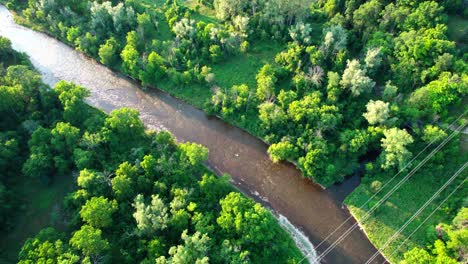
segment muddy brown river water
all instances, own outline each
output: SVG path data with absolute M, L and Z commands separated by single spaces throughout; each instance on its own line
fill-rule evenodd
M 12 16 L 5 7 L 0 6 L 0 34 L 10 39 L 14 48 L 28 54 L 33 64 L 41 73 L 45 82 L 52 86 L 59 80 L 71 81 L 88 88 L 91 93 L 88 103 L 107 112 L 122 107 L 130 107 L 140 111 L 142 120 L 149 129 L 166 129 L 175 135 L 178 141 L 191 141 L 201 143 L 209 149 L 209 166 L 219 173 L 230 173 L 233 184 L 252 197 L 269 207 L 275 212 L 284 216 L 297 228 L 301 230 L 313 244 L 317 245 L 345 220 L 349 217 L 349 213 L 342 205 L 342 200 L 358 185 L 358 177 L 352 177 L 341 184 L 325 190 L 308 180 L 302 178 L 300 172 L 289 163 L 273 164 L 266 153 L 267 145 L 251 135 L 216 118 L 209 118 L 200 110 L 160 91 L 144 91 L 134 82 L 113 72 L 53 38 L 18 25 L 14 23 Z M 325 263 L 364 263 L 376 250 L 360 230 L 355 230 L 321 261 Z M 333 236 L 315 250 L 320 253 L 350 226 L 355 222 L 350 220 Z M 379 258 L 374 263 L 382 263 L 383 259 Z

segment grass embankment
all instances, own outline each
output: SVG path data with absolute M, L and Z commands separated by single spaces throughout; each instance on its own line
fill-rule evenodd
M 468 48 L 468 19 L 466 19 L 460 16 L 449 16 L 448 23 L 448 35 L 451 40 L 455 41 L 462 51 L 466 51 Z
M 405 183 L 372 214 L 367 221 L 362 221 L 367 212 L 405 176 L 409 171 L 402 173 L 394 180 L 379 192 L 371 187 L 372 181 L 380 181 L 383 187 L 394 175 L 383 175 L 364 178 L 360 186 L 344 200 L 351 213 L 361 225 L 371 242 L 393 263 L 397 263 L 402 259 L 405 252 L 417 246 L 424 248 L 434 242 L 435 236 L 432 228 L 439 223 L 444 222 L 449 223 L 457 212 L 455 204 L 460 202 L 468 193 L 466 184 L 445 202 L 439 210 L 425 223 L 421 227 L 405 244 L 399 246 L 438 205 L 468 175 L 466 170 L 419 215 L 388 247 L 382 250 L 383 246 L 394 234 L 458 169 L 466 160 L 467 153 L 460 153 L 459 157 L 455 157 L 450 164 L 442 164 L 438 165 L 428 164 L 424 166 Z M 360 208 L 374 193 L 378 193 L 367 205 Z M 437 159 L 437 155 L 431 159 Z
M 47 185 L 36 179 L 24 179 L 25 177 L 20 178 L 25 181 L 17 185 L 16 193 L 16 197 L 21 200 L 22 207 L 18 210 L 18 214 L 14 216 L 16 224 L 14 228 L 5 234 L 0 234 L 0 264 L 13 263 L 17 261 L 18 254 L 21 247 L 26 239 L 35 235 L 42 229 L 48 226 L 53 226 L 58 229 L 63 229 L 64 225 L 61 209 L 64 197 L 75 187 L 75 177 L 69 176 L 65 176 L 57 177 L 51 184 Z

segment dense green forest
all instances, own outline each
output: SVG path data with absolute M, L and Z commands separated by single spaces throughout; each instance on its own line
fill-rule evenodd
M 143 85 L 160 87 L 201 107 L 261 137 L 270 144 L 269 153 L 273 161 L 286 160 L 296 161 L 304 176 L 312 178 L 326 187 L 341 180 L 359 167 L 359 158 L 370 152 L 380 153 L 378 167 L 390 173 L 404 166 L 427 131 L 432 131 L 438 127 L 425 129 L 424 124 L 447 118 L 447 107 L 459 104 L 467 92 L 466 55 L 447 36 L 447 13 L 459 15 L 463 2 L 455 0 L 442 1 L 339 1 L 335 0 L 307 1 L 268 0 L 262 1 L 238 0 L 221 0 L 193 2 L 170 0 L 166 2 L 137 0 L 125 1 L 30 1 L 10 0 L 8 6 L 20 12 L 25 22 L 51 34 L 110 67 L 120 70 L 141 81 Z M 264 45 L 272 39 L 273 44 Z
M 292 160 L 305 176 L 327 187 L 342 180 L 363 166 L 364 175 L 361 186 L 345 201 L 358 220 L 370 208 L 360 208 L 364 201 L 378 192 L 388 179 L 402 169 L 409 170 L 408 162 L 430 143 L 433 148 L 452 133 L 448 125 L 466 110 L 468 84 L 467 25 L 468 9 L 462 0 L 429 1 L 415 0 L 320 0 L 316 1 L 294 0 L 167 0 L 90 1 L 86 0 L 44 0 L 38 1 L 6 0 L 7 7 L 17 12 L 19 22 L 52 35 L 111 68 L 137 79 L 147 88 L 160 88 L 260 137 L 270 145 L 268 153 L 273 161 Z M 436 186 L 443 184 L 466 158 L 468 154 L 460 150 L 459 136 L 455 136 L 400 192 L 397 197 L 389 199 L 363 226 L 371 241 L 379 248 L 393 233 L 430 195 Z M 467 217 L 461 207 L 466 206 L 466 188 L 462 188 L 405 246 L 389 257 L 393 261 L 432 263 L 446 259 L 464 262 L 467 235 L 456 219 L 451 227 L 447 226 L 460 210 L 460 218 Z M 453 126 L 463 125 L 467 117 L 462 117 Z M 445 222 L 442 229 L 435 226 L 440 222 Z M 388 256 L 394 248 L 383 251 Z M 411 163 L 417 164 L 424 156 Z
M 290 237 L 279 225 L 269 211 L 237 191 L 230 185 L 228 176 L 217 177 L 204 166 L 209 150 L 195 143 L 176 143 L 171 133 L 146 131 L 137 111 L 126 108 L 115 110 L 108 115 L 87 105 L 83 100 L 90 94 L 85 88 L 62 81 L 52 89 L 43 83 L 26 56 L 12 50 L 8 39 L 0 37 L 0 230 L 2 239 L 6 239 L 25 215 L 23 203 L 33 202 L 19 196 L 25 183 L 28 189 L 47 187 L 65 178 L 74 182 L 73 190 L 62 200 L 62 209 L 58 215 L 60 224 L 46 228 L 25 242 L 18 255 L 19 263 L 244 263 L 297 263 L 303 256 Z M 36 220 L 27 219 L 31 226 Z M 29 199 L 41 199 L 40 195 Z

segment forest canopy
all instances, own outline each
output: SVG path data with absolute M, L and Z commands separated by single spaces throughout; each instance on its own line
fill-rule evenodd
M 140 81 L 146 90 L 156 87 L 187 101 L 259 137 L 269 144 L 268 154 L 273 162 L 289 161 L 294 163 L 304 176 L 327 188 L 360 170 L 364 174 L 362 187 L 366 187 L 369 195 L 393 175 L 412 165 L 411 160 L 431 142 L 439 142 L 448 136 L 448 124 L 466 110 L 466 98 L 468 91 L 468 58 L 465 26 L 468 15 L 466 3 L 460 0 L 435 1 L 431 0 L 319 0 L 315 1 L 283 0 L 252 0 L 146 1 L 142 0 L 110 1 L 75 0 L 36 1 L 4 0 L 9 8 L 17 12 L 19 22 L 48 33 L 105 65 Z M 80 169 L 105 159 L 94 154 L 94 142 L 107 142 L 108 150 L 125 151 L 118 138 L 122 137 L 135 145 L 137 141 L 114 120 L 104 121 L 102 135 L 95 130 L 85 135 L 89 146 L 62 150 L 64 134 L 70 134 L 69 142 L 77 141 L 75 126 L 83 133 L 79 124 L 86 121 L 64 113 L 84 110 L 78 101 L 63 96 L 59 101 L 64 107 L 62 125 L 37 132 L 35 139 L 50 142 L 47 148 L 30 147 L 31 154 L 22 171 L 41 175 L 51 170 L 66 171 L 72 164 L 64 158 L 72 154 L 80 157 L 75 164 Z M 455 157 L 465 157 L 454 144 L 442 151 L 431 164 L 436 172 Z M 152 211 L 153 196 L 145 195 L 131 202 L 144 210 Z M 458 198 L 448 206 L 446 220 L 453 218 L 464 203 Z M 115 181 L 115 195 L 126 197 L 123 187 L 131 182 L 128 176 Z M 182 239 L 187 243 L 194 239 L 208 243 L 202 234 L 186 233 Z M 155 226 L 159 229 L 167 225 L 163 213 L 157 215 Z M 7 76 L 28 74 L 23 68 L 7 71 Z M 130 162 L 129 166 L 142 166 L 119 157 L 110 158 Z M 136 118 L 136 113 L 118 113 L 123 116 Z M 188 154 L 184 159 L 191 157 L 198 161 L 202 156 Z M 13 86 L 6 93 L 15 94 L 18 87 Z M 160 208 L 160 197 L 154 197 L 154 204 Z M 178 146 L 185 151 L 194 150 L 191 146 Z M 141 128 L 137 135 L 143 139 L 145 134 Z M 436 255 L 432 254 L 430 259 L 436 262 Z M 449 244 L 449 239 L 438 239 Z M 456 258 L 454 250 L 449 257 Z M 421 182 L 430 186 L 429 180 Z M 403 260 L 401 253 L 397 258 Z
M 178 144 L 169 132 L 146 131 L 137 111 L 127 108 L 116 109 L 108 115 L 86 104 L 84 100 L 89 94 L 86 88 L 63 81 L 58 82 L 53 90 L 42 82 L 40 76 L 30 64 L 26 56 L 12 50 L 9 40 L 0 37 L 0 51 L 2 55 L 0 65 L 0 145 L 0 225 L 2 235 L 14 229 L 21 205 L 15 197 L 15 193 L 19 186 L 30 179 L 38 180 L 36 184 L 48 185 L 65 177 L 75 182 L 75 187 L 64 199 L 60 216 L 63 225 L 45 228 L 36 235 L 25 242 L 19 254 L 19 263 L 225 263 L 295 263 L 303 256 L 294 242 L 266 208 L 246 197 L 231 186 L 227 175 L 217 177 L 203 165 L 208 155 L 207 149 L 199 144 L 189 142 Z

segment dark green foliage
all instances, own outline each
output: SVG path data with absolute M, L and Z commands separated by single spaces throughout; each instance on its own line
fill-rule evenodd
M 61 234 L 51 228 L 47 228 L 25 242 L 19 254 L 19 263 L 153 263 L 156 259 L 161 263 L 191 263 L 198 260 L 203 262 L 224 263 L 237 259 L 261 263 L 282 262 L 297 262 L 302 256 L 291 238 L 280 227 L 268 210 L 236 191 L 229 183 L 229 176 L 217 177 L 207 170 L 204 164 L 208 157 L 208 150 L 201 145 L 189 142 L 177 144 L 169 132 L 147 132 L 136 110 L 125 108 L 112 111 L 108 116 L 86 104 L 84 100 L 90 94 L 85 88 L 62 81 L 52 90 L 42 83 L 38 74 L 25 65 L 11 65 L 0 77 L 5 85 L 0 87 L 2 94 L 18 99 L 18 104 L 4 104 L 0 111 L 2 116 L 18 114 L 0 124 L 0 227 L 7 229 L 14 224 L 18 204 L 13 196 L 17 186 L 30 178 L 42 180 L 45 185 L 64 177 L 70 177 L 79 170 L 76 189 L 67 196 L 63 210 L 57 214 L 65 220 L 58 227 L 66 232 Z M 241 229 L 232 226 L 239 212 L 243 222 Z M 56 112 L 53 116 L 42 111 Z M 43 103 L 45 97 L 50 103 Z
M 230 0 L 198 1 L 205 6 L 192 7 L 192 2 L 168 1 L 164 4 L 147 1 L 103 2 L 77 0 L 44 5 L 29 3 L 15 6 L 30 23 L 42 26 L 44 30 L 61 39 L 65 39 L 78 49 L 142 82 L 143 86 L 157 86 L 237 125 L 242 127 L 271 144 L 268 153 L 273 161 L 294 160 L 304 176 L 326 186 L 339 182 L 359 168 L 359 161 L 372 159 L 369 172 L 387 176 L 405 166 L 412 156 L 424 147 L 432 133 L 419 133 L 424 125 L 435 122 L 433 132 L 453 117 L 450 110 L 463 108 L 468 91 L 467 67 L 463 39 L 453 28 L 447 28 L 448 14 L 463 15 L 463 0 L 434 1 L 397 1 L 321 0 L 315 1 Z M 114 169 L 134 150 L 130 165 L 145 167 L 145 177 L 121 175 L 107 180 L 115 183 L 112 189 L 117 199 L 131 199 L 149 181 L 158 180 L 153 188 L 170 192 L 170 185 L 190 183 L 190 178 L 172 164 L 169 156 L 152 154 L 139 164 L 148 153 L 137 146 L 131 137 L 106 122 L 102 131 L 98 128 L 92 133 L 103 137 L 86 136 L 82 139 L 96 138 L 95 148 L 81 146 L 72 153 L 80 170 L 89 166 L 100 171 Z M 192 165 L 202 159 L 203 153 L 185 144 L 177 155 L 184 170 L 201 173 Z M 32 167 L 36 163 L 42 175 L 54 167 L 66 167 L 66 162 L 52 158 L 45 150 L 30 161 Z M 15 104 L 3 104 L 1 111 L 10 113 L 24 111 L 22 88 L 10 85 L 3 93 L 5 98 L 14 94 Z M 186 226 L 187 213 L 185 209 L 178 211 L 172 220 L 175 229 Z M 197 217 L 197 230 L 212 230 L 208 223 L 215 216 L 202 215 Z M 223 242 L 222 252 L 234 252 L 236 248 L 231 241 Z M 84 120 L 70 120 L 64 116 L 66 121 L 82 130 Z M 239 252 L 232 260 L 245 260 L 250 254 Z M 137 133 L 148 144 L 155 141 Z M 149 164 L 157 164 L 158 170 L 148 170 Z M 110 154 L 103 149 L 112 150 L 111 161 L 106 160 Z M 260 50 L 276 50 L 271 54 Z M 120 186 L 127 186 L 131 195 Z

